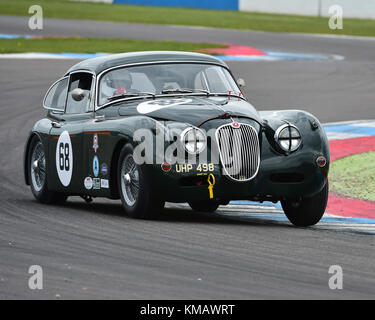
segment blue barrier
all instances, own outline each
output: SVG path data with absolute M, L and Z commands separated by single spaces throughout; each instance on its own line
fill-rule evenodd
M 239 11 L 239 0 L 113 0 L 113 3 L 118 4 L 144 5 L 149 6 L 157 6 L 180 7 L 197 8 L 206 9 L 229 10 Z

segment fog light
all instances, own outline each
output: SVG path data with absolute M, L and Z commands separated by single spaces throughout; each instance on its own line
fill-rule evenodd
M 327 162 L 325 157 L 323 156 L 319 156 L 316 160 L 316 162 L 319 167 L 323 167 L 325 166 Z

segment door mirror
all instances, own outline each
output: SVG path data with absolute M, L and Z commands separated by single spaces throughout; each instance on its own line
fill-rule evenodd
M 244 79 L 240 78 L 237 80 L 237 84 L 238 84 L 240 88 L 242 88 L 246 87 L 246 83 L 245 83 Z
M 81 101 L 85 98 L 86 94 L 84 90 L 79 88 L 74 89 L 71 93 L 72 97 L 75 101 Z

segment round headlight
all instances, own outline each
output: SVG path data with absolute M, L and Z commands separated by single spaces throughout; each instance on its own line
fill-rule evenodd
M 282 150 L 286 152 L 292 152 L 298 149 L 301 143 L 302 139 L 301 140 L 301 135 L 297 127 L 293 125 L 288 123 L 288 124 L 283 125 L 278 128 L 275 133 L 275 139 L 278 143 Z
M 206 137 L 205 133 L 201 130 L 197 128 L 188 128 L 184 130 L 181 134 L 181 142 L 187 152 L 191 154 L 197 154 L 203 151 L 206 145 Z

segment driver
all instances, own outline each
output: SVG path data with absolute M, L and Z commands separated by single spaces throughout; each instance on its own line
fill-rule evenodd
M 126 93 L 131 89 L 132 83 L 132 78 L 130 72 L 126 70 L 122 69 L 120 70 L 115 70 L 108 73 L 107 74 L 103 82 L 102 92 L 106 97 L 110 97 Z

